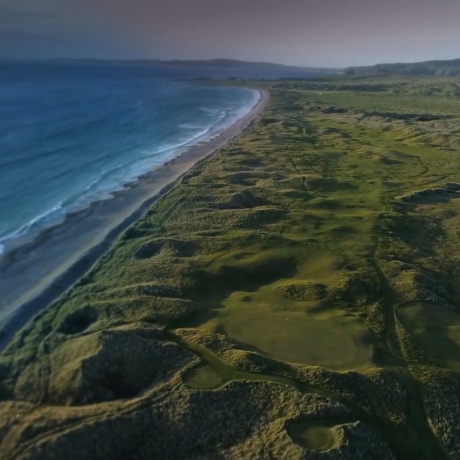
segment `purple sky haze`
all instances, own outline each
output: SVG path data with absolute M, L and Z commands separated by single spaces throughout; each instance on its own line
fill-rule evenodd
M 460 0 L 0 0 L 0 57 L 102 57 L 125 58 L 204 59 L 219 57 L 274 62 L 297 65 L 335 67 L 386 62 L 460 58 Z

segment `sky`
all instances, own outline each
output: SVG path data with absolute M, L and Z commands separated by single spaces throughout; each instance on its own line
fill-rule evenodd
M 85 58 L 148 59 L 196 59 L 229 58 L 253 61 L 273 62 L 300 66 L 341 67 L 389 62 L 414 62 L 423 60 L 460 58 L 460 0 L 0 0 L 0 58 L 53 58 L 58 57 Z

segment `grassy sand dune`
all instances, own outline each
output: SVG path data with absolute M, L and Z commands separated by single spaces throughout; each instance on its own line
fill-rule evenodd
M 460 451 L 460 383 L 454 357 L 459 296 L 458 191 L 449 191 L 449 199 L 401 199 L 421 192 L 460 183 L 458 101 L 450 93 L 459 83 L 448 79 L 400 79 L 392 77 L 265 83 L 271 94 L 270 104 L 247 132 L 187 173 L 178 186 L 162 197 L 116 241 L 113 247 L 84 277 L 20 331 L 0 357 L 1 446 L 6 458 L 46 458 L 67 455 L 72 444 L 74 458 L 270 458 L 455 459 Z M 433 302 L 443 309 L 433 313 L 418 302 Z

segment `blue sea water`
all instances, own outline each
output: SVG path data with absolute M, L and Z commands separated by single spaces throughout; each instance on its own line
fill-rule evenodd
M 94 66 L 39 64 L 0 63 L 0 254 L 5 241 L 29 234 L 36 234 L 43 229 L 63 221 L 67 212 L 84 208 L 94 201 L 110 197 L 111 192 L 118 190 L 144 173 L 178 155 L 186 147 L 217 134 L 250 110 L 259 100 L 258 92 L 240 88 L 204 86 L 180 80 L 181 74 L 165 73 L 152 67 Z

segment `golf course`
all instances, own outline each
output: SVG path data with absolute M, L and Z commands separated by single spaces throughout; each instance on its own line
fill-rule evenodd
M 249 87 L 264 92 L 267 105 L 243 132 L 185 173 L 177 185 L 161 195 L 143 215 L 118 237 L 112 247 L 75 283 L 19 330 L 0 355 L 0 408 L 3 458 L 181 458 L 398 459 L 405 460 L 460 459 L 460 81 L 454 77 L 366 76 L 344 75 L 304 80 L 204 82 Z

